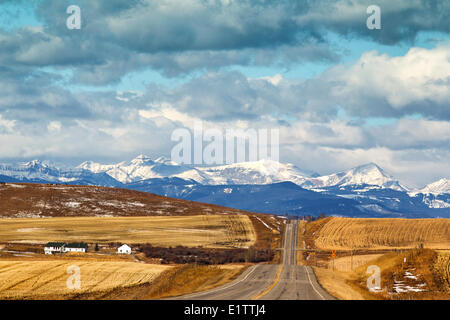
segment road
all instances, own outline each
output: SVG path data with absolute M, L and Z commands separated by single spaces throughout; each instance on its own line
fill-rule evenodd
M 325 300 L 334 298 L 321 288 L 311 268 L 297 265 L 296 260 L 297 232 L 297 221 L 293 220 L 286 225 L 286 230 L 284 240 L 283 257 L 283 261 L 281 265 L 256 265 L 249 268 L 234 281 L 226 285 L 210 290 L 204 292 L 186 295 L 176 299 L 209 300 L 240 300 L 257 299 L 280 300 Z

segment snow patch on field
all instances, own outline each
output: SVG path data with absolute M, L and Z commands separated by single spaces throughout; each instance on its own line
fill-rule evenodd
M 9 183 L 5 185 L 15 188 L 25 188 L 25 186 L 24 185 L 10 184 Z
M 74 208 L 78 208 L 81 204 L 80 202 L 70 201 L 71 202 L 66 202 L 63 204 L 67 207 Z
M 18 218 L 47 218 L 47 216 L 42 216 L 40 212 L 34 212 L 36 213 L 30 212 L 19 212 L 13 217 Z
M 266 227 L 271 231 L 273 230 L 270 226 L 266 224 L 263 220 L 256 216 L 254 217 L 257 219 Z
M 419 275 L 416 275 L 412 272 L 416 269 L 413 268 L 408 270 L 404 272 L 403 276 L 403 280 L 394 280 L 394 284 L 393 288 L 396 294 L 397 293 L 420 292 L 426 291 L 425 287 L 427 286 L 425 282 L 424 282 L 419 279 Z

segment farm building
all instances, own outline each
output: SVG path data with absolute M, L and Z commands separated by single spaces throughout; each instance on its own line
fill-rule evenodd
M 65 243 L 61 242 L 48 242 L 44 248 L 44 253 L 47 254 L 60 253 L 64 252 L 64 248 L 66 245 Z
M 44 248 L 44 253 L 47 254 L 61 253 L 70 252 L 87 252 L 88 250 L 88 245 L 84 243 L 69 243 L 69 244 L 62 242 L 48 242 Z
M 88 245 L 85 243 L 68 243 L 64 248 L 64 252 L 87 252 L 88 250 Z
M 131 254 L 131 247 L 126 244 L 124 244 L 118 248 L 118 253 L 121 254 Z

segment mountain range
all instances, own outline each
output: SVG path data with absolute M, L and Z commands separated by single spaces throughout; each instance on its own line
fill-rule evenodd
M 450 180 L 443 178 L 420 189 L 411 190 L 374 163 L 365 164 L 345 171 L 322 176 L 315 172 L 304 170 L 292 164 L 281 163 L 271 160 L 264 160 L 213 166 L 196 166 L 179 164 L 163 157 L 153 159 L 147 156 L 141 155 L 132 160 L 113 164 L 102 164 L 90 161 L 83 162 L 78 167 L 61 169 L 54 165 L 36 160 L 28 162 L 12 164 L 0 164 L 0 181 L 13 183 L 18 182 L 70 184 L 79 185 L 94 185 L 132 189 L 186 200 L 197 201 L 225 206 L 243 210 L 284 215 L 311 215 L 316 216 L 320 214 L 355 217 L 405 217 L 409 218 L 450 217 Z

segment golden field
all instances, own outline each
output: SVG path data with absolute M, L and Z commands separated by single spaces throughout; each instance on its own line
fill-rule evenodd
M 450 300 L 449 256 L 430 249 L 412 249 L 401 252 L 392 252 L 380 255 L 375 255 L 364 264 L 357 267 L 352 271 L 338 264 L 334 271 L 330 268 L 315 267 L 314 270 L 320 284 L 331 294 L 339 299 L 348 300 L 360 299 L 379 300 Z M 367 269 L 371 264 L 380 267 L 381 290 L 376 292 L 369 290 L 367 286 L 367 280 L 369 276 Z M 340 258 L 335 261 L 341 260 L 345 258 Z
M 338 258 L 334 260 L 334 269 L 337 271 L 349 272 L 367 264 L 369 262 L 378 258 L 382 256 L 382 254 L 368 254 L 364 255 L 354 255 L 353 257 L 349 256 Z M 329 261 L 329 269 L 332 269 L 333 265 L 333 261 Z
M 175 245 L 214 247 L 222 248 L 233 247 L 247 247 L 253 245 L 256 240 L 256 234 L 252 222 L 247 215 L 200 215 L 198 216 L 174 216 L 118 217 L 67 217 L 2 219 L 0 225 L 0 243 L 29 243 L 44 244 L 49 241 L 101 243 L 118 242 L 133 244 L 140 243 L 149 243 L 155 246 L 177 246 Z
M 333 217 L 314 222 L 311 224 L 317 224 L 317 229 L 312 225 L 307 236 L 312 241 L 314 246 L 319 249 L 334 249 L 338 250 L 361 249 L 372 249 L 413 248 L 423 244 L 425 248 L 442 249 L 446 249 L 450 248 L 450 219 L 387 219 L 353 218 L 337 218 Z
M 0 299 L 63 299 L 72 298 L 86 294 L 111 291 L 116 288 L 122 288 L 152 282 L 164 271 L 172 267 L 160 265 L 155 265 L 132 262 L 127 262 L 76 260 L 73 261 L 63 260 L 27 261 L 23 260 L 10 260 L 0 261 Z M 69 289 L 67 285 L 67 281 L 73 274 L 68 273 L 69 266 L 75 266 L 79 267 L 80 273 L 80 289 Z
M 440 282 L 443 287 L 450 293 L 450 253 L 448 253 L 438 252 L 437 257 L 434 262 L 434 270 L 436 275 L 436 281 Z
M 152 286 L 145 298 L 150 299 L 158 299 L 172 297 L 204 291 L 214 288 L 227 283 L 236 278 L 247 266 L 240 264 L 230 264 L 228 265 L 213 266 L 195 265 L 185 265 L 172 269 L 168 270 L 165 274 L 152 284 Z
M 329 217 L 300 225 L 298 241 L 300 248 L 314 250 L 315 256 L 309 251 L 305 251 L 300 257 L 300 263 L 314 266 L 314 270 L 320 284 L 331 294 L 340 299 L 348 300 L 371 299 L 440 299 L 449 300 L 450 289 L 450 219 L 389 219 L 343 218 Z M 371 265 L 375 265 L 381 268 L 381 292 L 373 292 L 368 289 L 366 282 L 368 278 L 367 269 Z M 331 252 L 334 248 L 337 252 L 337 256 L 334 260 L 334 272 Z

